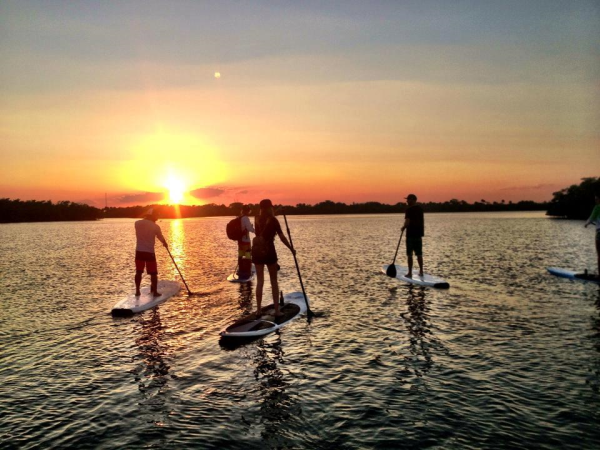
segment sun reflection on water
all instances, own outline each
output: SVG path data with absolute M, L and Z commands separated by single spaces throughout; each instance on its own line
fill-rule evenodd
M 185 234 L 182 219 L 175 219 L 170 222 L 170 226 L 168 236 L 169 247 L 172 255 L 182 272 L 185 266 L 187 259 L 184 245 L 185 239 Z

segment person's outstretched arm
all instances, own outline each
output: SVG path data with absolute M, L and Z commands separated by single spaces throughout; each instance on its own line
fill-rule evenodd
M 284 244 L 285 246 L 289 248 L 293 255 L 294 254 L 295 256 L 296 252 L 294 248 L 293 250 L 293 248 L 286 237 L 281 230 L 278 230 L 277 233 L 280 239 Z
M 242 218 L 242 227 L 243 229 L 253 233 L 256 234 L 255 228 L 253 226 L 249 218 L 250 217 L 244 216 Z
M 157 232 L 156 236 L 161 243 L 162 243 L 165 248 L 168 248 L 168 245 L 165 239 L 159 226 L 157 224 Z

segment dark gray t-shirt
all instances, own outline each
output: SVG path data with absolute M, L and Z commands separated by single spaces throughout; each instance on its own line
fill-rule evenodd
M 420 237 L 424 236 L 424 214 L 422 209 L 419 205 L 415 205 L 408 208 L 405 213 L 405 218 L 409 218 L 409 224 L 407 228 L 407 237 Z

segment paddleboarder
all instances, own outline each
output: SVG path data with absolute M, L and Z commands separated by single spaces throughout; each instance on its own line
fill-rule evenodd
M 271 282 L 272 294 L 276 318 L 282 315 L 279 311 L 279 294 L 277 273 L 279 269 L 278 260 L 274 241 L 276 234 L 280 239 L 282 243 L 295 255 L 295 251 L 283 233 L 279 222 L 274 213 L 272 202 L 268 199 L 265 199 L 260 202 L 260 212 L 255 221 L 256 236 L 253 240 L 252 251 L 252 261 L 256 266 L 257 283 L 256 292 L 257 310 L 256 315 L 260 314 L 262 300 L 264 281 L 264 267 L 267 266 Z
M 248 216 L 251 209 L 249 205 L 244 205 L 241 211 L 241 222 L 242 238 L 238 242 L 238 277 L 242 279 L 250 278 L 252 271 L 252 262 L 250 232 L 255 233 L 255 230 Z
M 137 241 L 136 247 L 135 262 L 136 267 L 135 282 L 136 289 L 135 293 L 136 297 L 141 295 L 140 288 L 144 268 L 151 278 L 151 291 L 154 297 L 158 297 L 162 294 L 157 291 L 158 279 L 158 273 L 155 252 L 155 239 L 156 237 L 168 251 L 168 246 L 160 228 L 156 223 L 158 216 L 155 210 L 151 208 L 144 213 L 143 218 L 135 222 L 136 241 Z
M 409 194 L 406 198 L 408 207 L 405 213 L 405 219 L 402 231 L 406 230 L 406 247 L 408 268 L 408 272 L 405 276 L 412 279 L 413 259 L 413 253 L 416 254 L 419 267 L 419 276 L 423 278 L 422 238 L 424 235 L 424 214 L 421 206 L 417 204 L 417 198 L 415 194 Z
M 585 227 L 591 224 L 595 224 L 596 226 L 595 244 L 597 253 L 598 273 L 597 277 L 600 277 L 600 192 L 595 192 L 595 206 L 590 216 L 586 222 Z

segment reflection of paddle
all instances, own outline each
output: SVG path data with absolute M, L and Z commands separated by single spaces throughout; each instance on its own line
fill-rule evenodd
M 166 245 L 165 247 L 179 274 L 187 290 L 189 295 L 192 295 L 192 293 L 189 288 L 174 259 L 168 247 Z
M 298 263 L 295 252 L 292 252 L 294 259 L 302 290 L 307 308 L 307 315 L 309 318 L 314 316 L 314 313 L 310 309 L 308 298 L 305 291 Z M 286 216 L 287 215 L 283 214 L 290 243 L 293 250 L 294 248 L 293 243 L 291 235 Z
M 396 268 L 395 266 L 395 262 L 399 248 L 403 234 L 404 230 L 404 228 L 401 233 L 400 239 L 399 239 L 397 247 L 393 261 L 391 265 L 389 265 L 386 271 L 386 275 L 390 277 L 395 278 L 397 274 Z

